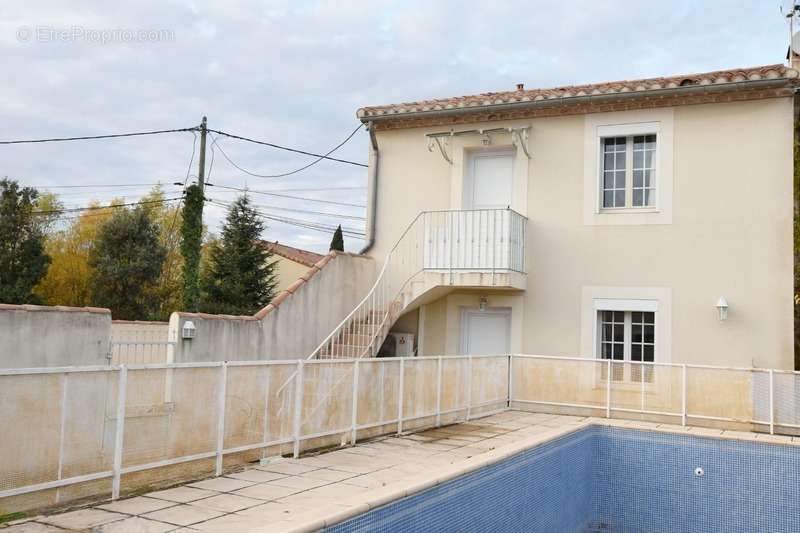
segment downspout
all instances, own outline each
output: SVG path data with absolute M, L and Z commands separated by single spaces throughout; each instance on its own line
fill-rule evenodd
M 365 254 L 373 247 L 375 240 L 376 213 L 379 159 L 379 153 L 377 140 L 374 128 L 373 122 L 369 120 L 367 127 L 370 137 L 370 149 L 368 161 L 368 194 L 367 217 L 367 225 L 366 230 L 367 240 L 365 246 L 360 250 L 359 254 Z

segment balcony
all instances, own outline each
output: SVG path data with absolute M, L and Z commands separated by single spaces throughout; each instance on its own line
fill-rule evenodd
M 525 259 L 525 236 L 527 219 L 509 208 L 486 210 L 454 211 L 432 211 L 422 213 L 420 227 L 423 233 L 422 258 L 422 272 L 445 275 L 441 282 L 446 285 L 506 287 L 524 289 Z

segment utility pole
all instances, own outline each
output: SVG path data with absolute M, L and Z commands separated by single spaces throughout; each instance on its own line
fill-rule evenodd
M 184 260 L 183 273 L 183 309 L 189 311 L 197 311 L 200 301 L 200 290 L 199 269 L 202 241 L 202 217 L 204 201 L 206 143 L 207 131 L 207 118 L 203 116 L 200 126 L 200 146 L 198 176 L 198 183 L 186 187 L 185 192 L 182 227 L 181 232 L 182 236 L 181 251 Z
M 198 182 L 201 192 L 204 192 L 205 180 L 205 166 L 206 148 L 207 126 L 207 117 L 203 115 L 200 127 L 200 148 L 199 159 Z

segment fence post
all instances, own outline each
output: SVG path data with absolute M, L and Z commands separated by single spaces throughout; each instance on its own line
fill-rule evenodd
M 644 415 L 645 407 L 645 396 L 644 375 L 647 367 L 643 361 L 638 363 L 640 370 L 640 413 Z M 653 374 L 655 374 L 655 366 L 650 367 L 653 368 Z M 630 370 L 632 371 L 633 365 Z M 631 363 L 632 365 L 635 363 Z
M 265 387 L 265 400 L 264 413 L 263 436 L 262 442 L 268 442 L 269 428 L 269 401 L 271 378 L 271 371 L 269 365 L 262 368 L 264 368 L 266 372 Z M 266 458 L 267 449 L 266 447 L 262 449 L 262 459 Z
M 513 397 L 513 354 L 509 354 L 508 359 L 508 364 L 507 389 L 508 395 L 507 406 L 510 410 L 511 406 Z
M 294 425 L 293 431 L 294 435 L 293 457 L 298 459 L 300 450 L 301 413 L 303 400 L 303 378 L 304 362 L 302 359 L 298 361 L 298 365 L 295 377 L 295 386 Z
M 63 463 L 64 441 L 67 411 L 67 386 L 69 373 L 64 372 L 61 377 L 61 388 L 62 386 L 60 404 L 61 408 L 59 426 L 59 438 L 58 461 L 57 479 L 61 481 L 63 472 Z M 60 500 L 60 489 L 56 489 L 55 499 L 57 504 Z
M 382 428 L 385 417 L 384 409 L 385 407 L 385 385 L 386 387 L 385 378 L 385 367 L 386 363 L 381 361 L 382 362 L 376 363 L 380 365 L 379 377 L 380 385 L 380 393 L 379 418 Z
M 227 381 L 227 362 L 223 361 L 220 366 L 220 371 L 218 387 L 217 408 L 217 425 L 216 448 L 216 458 L 215 475 L 218 476 L 222 475 L 223 465 L 224 434 L 225 422 L 226 391 Z
M 398 412 L 397 433 L 399 436 L 402 432 L 403 420 L 404 386 L 404 358 L 400 358 L 399 379 L 399 389 L 398 408 Z
M 352 406 L 352 417 L 351 440 L 351 445 L 355 445 L 357 440 L 357 417 L 358 393 L 359 363 L 359 359 L 354 360 L 353 373 Z
M 467 359 L 467 401 L 465 421 L 470 421 L 471 410 L 472 396 L 472 356 L 468 354 Z
M 120 493 L 121 472 L 123 451 L 124 433 L 125 411 L 127 380 L 127 368 L 124 364 L 120 366 L 118 382 L 118 388 L 116 416 L 117 421 L 116 425 L 113 464 L 112 495 L 112 500 L 118 500 Z
M 437 385 L 436 408 L 436 426 L 437 428 L 441 426 L 441 406 L 442 384 L 442 368 L 443 364 L 442 357 L 440 354 L 437 361 Z
M 774 371 L 771 367 L 769 370 L 769 420 L 770 434 L 774 434 Z
M 686 426 L 687 422 L 687 368 L 686 364 L 682 364 L 682 426 Z
M 610 357 L 607 361 L 607 373 L 606 396 L 606 418 L 610 418 L 611 410 L 611 388 L 612 370 L 611 361 Z

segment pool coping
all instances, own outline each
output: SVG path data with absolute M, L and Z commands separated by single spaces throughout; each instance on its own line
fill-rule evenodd
M 590 418 L 557 428 L 553 428 L 464 460 L 456 464 L 433 470 L 430 474 L 400 486 L 389 486 L 353 496 L 344 502 L 348 507 L 324 517 L 316 517 L 300 523 L 293 523 L 282 528 L 279 524 L 274 523 L 254 531 L 289 533 L 308 533 L 325 529 L 398 500 L 411 496 L 469 473 L 505 460 L 537 446 L 593 426 L 616 427 L 674 434 L 688 434 L 697 437 L 744 441 L 775 445 L 784 445 L 800 447 L 800 439 L 789 436 L 757 433 L 691 426 L 685 426 L 621 419 Z

